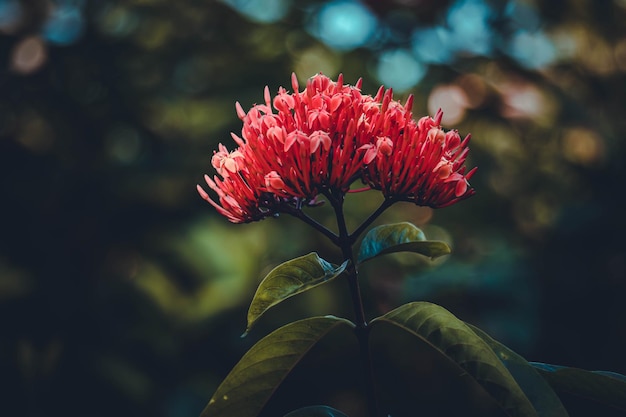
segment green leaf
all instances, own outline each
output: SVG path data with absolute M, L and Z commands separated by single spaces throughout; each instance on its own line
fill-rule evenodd
M 341 274 L 346 268 L 348 261 L 339 266 L 332 265 L 320 257 L 314 252 L 307 255 L 293 259 L 275 267 L 261 282 L 254 296 L 248 311 L 246 332 L 242 336 L 246 335 L 259 317 L 272 307 L 286 299 L 320 285 L 329 282 Z
M 333 329 L 339 326 L 354 327 L 352 323 L 345 319 L 330 316 L 305 319 L 295 322 L 282 327 L 262 339 L 251 348 L 235 366 L 221 384 L 201 414 L 201 417 L 256 417 L 261 410 L 281 383 L 312 347 Z
M 328 406 L 320 405 L 315 406 L 310 406 L 301 408 L 293 411 L 285 415 L 284 417 L 349 417 L 340 411 Z
M 540 417 L 567 417 L 568 413 L 559 398 L 546 381 L 532 365 L 521 356 L 504 345 L 490 337 L 489 335 L 480 329 L 468 323 L 466 323 L 469 328 L 473 330 L 475 334 L 485 341 L 510 372 L 531 402 Z
M 530 362 L 556 391 L 562 393 L 566 393 L 578 397 L 590 400 L 622 410 L 626 411 L 626 376 L 612 372 L 598 371 L 589 371 L 576 368 L 566 367 L 533 362 Z
M 372 332 L 375 326 L 385 324 L 397 326 L 421 339 L 464 370 L 466 374 L 460 375 L 470 375 L 502 408 L 509 415 L 513 417 L 537 417 L 537 414 L 529 400 L 506 368 L 487 344 L 470 329 L 467 325 L 445 309 L 437 305 L 425 302 L 413 302 L 400 307 L 374 320 L 372 324 Z
M 375 257 L 380 255 L 397 252 L 413 252 L 434 258 L 451 253 L 450 247 L 445 242 L 437 241 L 428 241 L 422 231 L 411 223 L 405 222 L 378 226 L 370 230 L 365 236 L 360 246 L 358 257 L 358 263 L 362 263 Z

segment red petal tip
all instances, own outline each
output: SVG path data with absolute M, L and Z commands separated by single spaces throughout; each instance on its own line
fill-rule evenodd
M 246 114 L 241 105 L 238 101 L 235 104 L 236 109 L 238 117 L 242 120 L 245 118 Z
M 199 185 L 197 185 L 197 191 L 199 194 L 203 199 L 208 201 L 209 200 L 209 196 L 207 192 Z
M 291 79 L 293 91 L 294 93 L 298 93 L 299 91 L 299 85 L 297 77 L 295 73 L 296 72 L 292 72 Z

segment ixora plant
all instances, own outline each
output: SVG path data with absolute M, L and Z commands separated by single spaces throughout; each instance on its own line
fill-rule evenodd
M 267 415 L 267 405 L 300 362 L 333 331 L 354 338 L 354 358 L 358 356 L 367 416 L 423 415 L 417 402 L 409 412 L 383 390 L 409 393 L 411 365 L 399 371 L 404 376 L 389 380 L 389 368 L 403 368 L 381 346 L 405 347 L 405 358 L 425 354 L 435 373 L 465 387 L 466 395 L 486 398 L 491 406 L 464 411 L 463 415 L 496 415 L 516 417 L 568 416 L 561 396 L 590 399 L 614 411 L 626 410 L 626 378 L 618 374 L 583 370 L 529 362 L 479 329 L 459 319 L 442 307 L 428 302 L 411 302 L 368 322 L 364 314 L 357 270 L 362 263 L 389 253 L 407 251 L 433 258 L 451 253 L 447 243 L 427 240 L 422 231 L 410 223 L 383 225 L 364 232 L 382 212 L 396 202 L 405 201 L 434 208 L 447 207 L 475 194 L 469 182 L 476 169 L 466 170 L 469 136 L 462 140 L 456 131 L 444 131 L 440 125 L 442 113 L 415 121 L 411 111 L 413 97 L 409 97 L 404 105 L 392 98 L 392 91 L 381 87 L 375 96 L 361 94 L 361 81 L 354 86 L 344 85 L 341 74 L 336 82 L 321 74 L 311 77 L 301 92 L 296 77 L 292 75 L 293 94 L 281 87 L 274 97 L 265 88 L 265 103 L 254 106 L 246 113 L 237 102 L 236 108 L 243 125 L 241 137 L 231 134 L 238 147 L 232 151 L 220 144 L 211 161 L 218 175 L 204 178 L 215 199 L 199 185 L 198 193 L 233 223 L 246 223 L 285 213 L 299 218 L 329 238 L 341 251 L 343 262 L 337 266 L 312 253 L 288 261 L 274 268 L 261 282 L 248 310 L 246 334 L 266 311 L 288 298 L 336 279 L 347 279 L 354 309 L 354 320 L 330 316 L 308 318 L 281 327 L 255 344 L 225 378 L 202 413 L 202 417 Z M 377 190 L 385 197 L 380 207 L 352 232 L 347 230 L 343 205 L 347 192 Z M 311 404 L 304 402 L 294 409 L 279 410 L 281 416 L 345 416 L 344 412 L 325 404 Z M 335 211 L 338 233 L 313 220 L 302 208 L 317 206 L 327 201 Z M 448 397 L 435 415 L 444 415 L 458 399 Z M 350 186 L 360 180 L 366 187 L 354 191 Z M 382 374 L 388 376 L 386 383 L 378 380 Z

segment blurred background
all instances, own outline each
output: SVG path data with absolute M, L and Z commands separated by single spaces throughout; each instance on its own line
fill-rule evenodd
M 352 317 L 344 282 L 336 282 L 288 301 L 265 316 L 247 338 L 241 340 L 247 307 L 260 279 L 276 264 L 314 250 L 330 261 L 340 262 L 339 254 L 324 237 L 287 216 L 246 225 L 231 225 L 197 195 L 195 188 L 205 172 L 214 175 L 209 160 L 219 141 L 233 148 L 229 132 L 242 129 L 233 105 L 238 99 L 245 109 L 263 100 L 263 88 L 290 87 L 290 74 L 295 71 L 301 83 L 320 71 L 334 79 L 340 72 L 351 85 L 362 76 L 364 93 L 375 94 L 380 83 L 393 88 L 398 100 L 414 93 L 416 118 L 444 109 L 443 127 L 473 134 L 468 165 L 480 167 L 472 182 L 478 194 L 460 204 L 436 211 L 403 203 L 390 208 L 377 223 L 409 220 L 423 228 L 429 238 L 449 241 L 454 254 L 432 263 L 410 254 L 392 256 L 363 265 L 361 277 L 369 318 L 409 301 L 426 300 L 441 304 L 462 319 L 479 326 L 530 360 L 626 373 L 626 261 L 625 228 L 626 42 L 626 0 L 543 0 L 396 0 L 392 1 L 166 0 L 0 0 L 0 380 L 3 396 L 0 414 L 8 416 L 197 416 L 223 377 L 253 343 L 278 326 L 298 318 L 329 314 Z M 350 195 L 347 205 L 350 226 L 354 227 L 381 202 L 374 192 Z M 309 213 L 334 228 L 331 212 L 324 206 Z

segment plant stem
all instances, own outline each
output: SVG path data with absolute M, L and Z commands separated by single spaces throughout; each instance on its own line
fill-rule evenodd
M 361 294 L 358 279 L 358 269 L 354 257 L 352 246 L 354 242 L 348 232 L 343 211 L 343 194 L 336 197 L 329 191 L 324 194 L 329 200 L 335 211 L 339 233 L 338 240 L 338 245 L 342 252 L 343 258 L 349 260 L 349 265 L 347 271 L 347 278 L 354 310 L 356 327 L 355 332 L 359 345 L 361 363 L 364 373 L 365 391 L 370 417 L 378 417 L 378 409 L 374 381 L 374 377 L 369 348 L 369 328 L 368 323 L 365 317 Z
M 291 215 L 303 221 L 317 230 L 331 240 L 334 244 L 339 245 L 339 237 L 334 233 L 323 225 L 319 223 L 314 219 L 305 214 L 301 209 L 294 208 L 289 211 L 285 211 L 286 213 Z
M 378 417 L 379 415 L 377 397 L 374 382 L 374 376 L 373 365 L 371 359 L 371 354 L 369 348 L 369 340 L 370 326 L 360 328 L 356 327 L 355 332 L 359 345 L 361 363 L 364 374 L 365 390 L 366 400 L 370 417 Z
M 358 226 L 355 230 L 349 237 L 350 244 L 354 244 L 358 238 L 368 226 L 370 226 L 373 221 L 388 208 L 395 203 L 395 199 L 387 198 L 383 202 L 362 224 Z
M 351 296 L 355 314 L 355 323 L 358 329 L 367 327 L 358 280 L 358 273 L 352 250 L 352 244 L 347 229 L 343 209 L 343 195 L 336 197 L 329 192 L 324 194 L 332 205 L 336 215 L 339 234 L 337 243 L 341 250 L 344 260 L 350 260 L 349 265 L 347 270 Z

